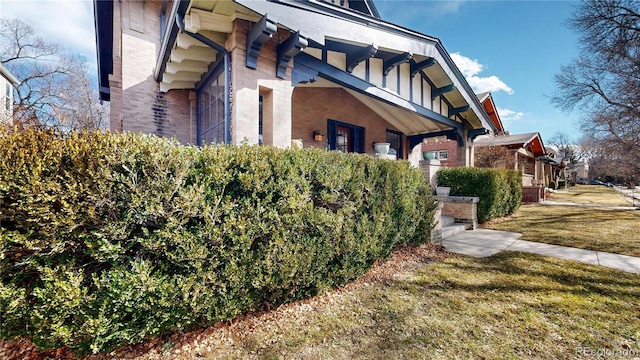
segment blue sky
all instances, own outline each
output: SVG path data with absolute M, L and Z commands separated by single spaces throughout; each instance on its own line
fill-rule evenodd
M 440 39 L 442 43 L 474 89 L 479 92 L 491 91 L 505 127 L 512 133 L 540 132 L 544 140 L 549 139 L 557 132 L 564 132 L 577 139 L 580 135 L 576 122 L 579 114 L 569 114 L 561 112 L 550 104 L 549 98 L 555 91 L 554 75 L 577 54 L 577 36 L 565 25 L 578 1 L 422 1 L 374 1 L 383 19 Z
M 564 25 L 578 2 L 554 1 L 442 1 L 374 0 L 383 19 L 440 39 L 474 89 L 479 92 L 491 90 L 506 128 L 512 133 L 541 132 L 543 140 L 551 138 L 557 132 L 564 132 L 577 139 L 580 134 L 575 124 L 579 115 L 560 112 L 550 104 L 549 97 L 555 90 L 554 75 L 577 54 L 577 37 Z M 96 68 L 95 41 L 92 2 L 88 0 L 0 0 L 0 16 L 20 18 L 33 26 L 38 33 L 49 39 L 60 43 L 71 52 L 86 58 L 93 72 Z

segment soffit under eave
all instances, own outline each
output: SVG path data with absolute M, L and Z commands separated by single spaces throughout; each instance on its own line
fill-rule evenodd
M 387 104 L 350 89 L 344 89 L 362 103 L 384 119 L 386 121 L 408 136 L 433 132 L 451 129 L 450 127 L 438 123 L 421 115 Z
M 296 85 L 296 88 L 308 87 L 317 88 L 336 88 L 343 89 L 386 121 L 407 136 L 452 129 L 452 128 L 429 119 L 419 114 L 408 111 L 386 103 L 340 85 L 319 77 L 317 81 Z
M 536 157 L 541 156 L 546 154 L 546 151 L 542 142 L 542 140 L 539 134 L 536 134 L 532 139 L 527 142 L 524 146 L 528 148 Z
M 497 131 L 504 131 L 504 127 L 501 120 L 491 93 L 488 91 L 486 98 L 482 103 L 482 104 L 485 109 L 485 111 L 493 122 L 495 126 Z
M 164 92 L 174 89 L 195 89 L 196 85 L 209 70 L 209 65 L 217 60 L 218 54 L 216 50 L 185 33 L 179 31 L 173 44 L 169 44 L 169 55 L 160 80 L 160 90 Z M 212 1 L 192 0 L 185 12 L 184 21 L 185 29 L 193 33 L 197 33 L 223 46 L 233 27 L 233 21 L 238 18 L 256 21 L 260 19 L 259 15 L 231 1 L 226 0 Z

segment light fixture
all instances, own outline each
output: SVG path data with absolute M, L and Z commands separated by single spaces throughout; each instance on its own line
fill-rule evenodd
M 319 130 L 315 130 L 314 132 L 313 130 L 313 137 L 315 142 L 319 142 L 323 141 L 323 136 L 324 136 Z

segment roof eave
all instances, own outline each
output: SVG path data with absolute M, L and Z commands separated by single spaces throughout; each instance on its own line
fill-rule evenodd
M 14 87 L 19 85 L 20 81 L 5 67 L 0 63 L 0 72 Z

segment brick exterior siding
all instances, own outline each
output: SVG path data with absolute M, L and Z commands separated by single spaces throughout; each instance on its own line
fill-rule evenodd
M 226 47 L 231 53 L 232 101 L 231 129 L 232 143 L 238 144 L 246 140 L 250 144 L 258 144 L 259 110 L 259 95 L 268 95 L 266 100 L 271 102 L 263 108 L 263 112 L 268 109 L 270 113 L 264 115 L 265 120 L 263 126 L 264 144 L 286 147 L 290 146 L 291 138 L 291 99 L 293 90 L 290 77 L 293 60 L 289 63 L 286 79 L 281 79 L 276 76 L 276 67 L 278 39 L 284 41 L 290 35 L 286 29 L 279 29 L 272 39 L 266 42 L 261 49 L 257 64 L 257 69 L 246 68 L 246 35 L 251 26 L 250 22 L 244 20 L 236 19 L 233 25 L 233 33 L 227 38 Z
M 446 150 L 448 155 L 448 160 L 441 160 L 441 165 L 445 167 L 449 167 L 464 166 L 464 160 L 462 164 L 459 164 L 458 158 L 458 146 L 457 141 L 453 140 L 449 140 L 444 137 L 436 137 L 424 139 L 421 145 L 422 148 L 421 152 L 430 151 L 439 151 Z
M 533 203 L 542 201 L 546 201 L 546 195 L 544 186 L 523 186 L 523 194 L 522 203 Z
M 398 131 L 381 117 L 346 91 L 339 88 L 296 87 L 293 93 L 293 108 L 292 139 L 302 139 L 304 147 L 327 148 L 327 120 L 334 120 L 365 128 L 365 153 L 374 154 L 373 142 L 386 142 L 386 129 Z M 322 142 L 315 142 L 312 135 L 314 130 L 318 130 L 325 135 Z M 406 144 L 402 154 L 407 154 Z M 406 143 L 406 136 L 403 136 L 403 142 Z
M 124 131 L 148 133 L 170 137 L 174 136 L 183 143 L 195 143 L 195 97 L 190 93 L 194 90 L 172 90 L 166 93 L 159 92 L 159 84 L 153 77 L 160 44 L 160 3 L 124 0 L 120 2 L 114 2 L 114 56 L 113 73 L 109 79 L 111 91 L 110 112 L 110 126 L 112 131 Z

